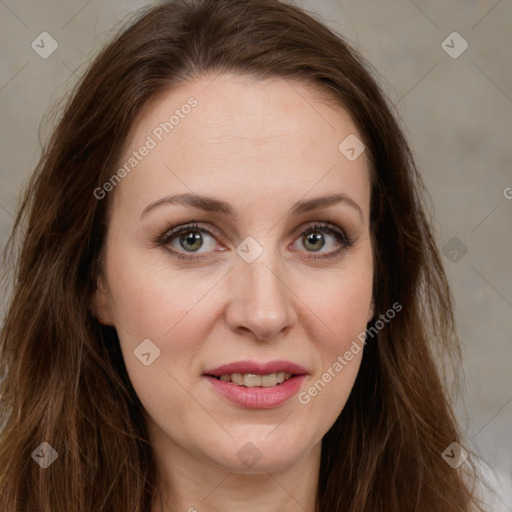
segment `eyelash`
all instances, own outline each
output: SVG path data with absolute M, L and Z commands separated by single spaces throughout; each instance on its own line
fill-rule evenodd
M 214 230 L 206 229 L 200 227 L 194 222 L 166 231 L 154 241 L 158 247 L 162 247 L 177 259 L 192 262 L 204 258 L 204 256 L 188 255 L 171 249 L 166 245 L 183 232 L 194 231 L 205 232 L 213 237 L 220 237 L 220 234 Z M 330 223 L 313 223 L 300 232 L 299 237 L 302 237 L 307 234 L 318 231 L 333 235 L 337 241 L 341 244 L 340 248 L 332 253 L 319 256 L 313 255 L 308 257 L 308 259 L 315 260 L 322 260 L 327 261 L 335 258 L 344 250 L 353 246 L 355 240 L 346 236 L 343 231 L 333 228 Z

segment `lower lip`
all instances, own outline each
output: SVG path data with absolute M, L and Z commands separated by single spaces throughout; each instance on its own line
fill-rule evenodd
M 218 393 L 234 404 L 247 408 L 254 409 L 266 409 L 276 407 L 288 400 L 298 392 L 306 376 L 307 375 L 299 375 L 291 378 L 278 385 L 270 387 L 250 387 L 240 386 L 231 382 L 225 382 L 217 379 L 211 376 L 204 376 L 211 384 Z

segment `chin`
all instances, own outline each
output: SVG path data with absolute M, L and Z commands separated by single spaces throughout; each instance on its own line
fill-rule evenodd
M 289 435 L 284 438 L 273 433 L 269 435 L 269 430 L 265 429 L 260 435 L 244 436 L 222 445 L 215 444 L 219 451 L 209 454 L 209 458 L 217 465 L 226 470 L 239 473 L 254 474 L 276 472 L 287 469 L 295 464 L 310 450 L 305 446 L 298 446 Z

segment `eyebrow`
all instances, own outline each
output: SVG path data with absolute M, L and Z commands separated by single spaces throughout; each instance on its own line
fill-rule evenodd
M 224 214 L 229 217 L 236 217 L 236 211 L 230 204 L 225 201 L 202 195 L 191 193 L 183 193 L 164 197 L 154 202 L 145 207 L 141 213 L 141 217 L 151 210 L 163 204 L 178 204 L 191 206 L 205 211 Z M 297 201 L 292 207 L 290 211 L 290 215 L 297 215 L 319 209 L 328 207 L 338 203 L 344 203 L 350 206 L 357 211 L 362 221 L 363 219 L 363 212 L 359 205 L 345 193 L 335 193 L 311 199 Z

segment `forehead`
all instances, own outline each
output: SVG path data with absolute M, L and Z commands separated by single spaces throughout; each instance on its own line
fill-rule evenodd
M 354 161 L 349 161 L 338 148 L 348 136 L 359 136 L 356 127 L 347 111 L 330 101 L 327 95 L 310 84 L 281 78 L 261 80 L 246 76 L 222 74 L 209 75 L 183 83 L 177 88 L 160 95 L 148 104 L 134 125 L 122 161 L 126 162 L 132 153 L 151 141 L 152 148 L 118 188 L 125 189 L 134 186 L 147 191 L 146 200 L 152 199 L 164 189 L 169 192 L 177 188 L 184 191 L 227 193 L 227 187 L 253 194 L 274 192 L 283 198 L 287 191 L 304 194 L 314 187 L 331 192 L 333 188 L 351 188 L 364 205 L 369 186 L 367 160 L 364 153 Z
M 133 139 L 135 141 L 163 121 L 168 121 L 174 116 L 172 134 L 188 129 L 185 123 L 180 123 L 183 117 L 183 110 L 186 118 L 191 110 L 187 106 L 187 100 L 194 98 L 198 105 L 190 112 L 195 120 L 195 128 L 201 128 L 201 136 L 206 135 L 205 130 L 211 129 L 210 137 L 229 135 L 246 137 L 255 142 L 268 142 L 270 137 L 286 135 L 290 137 L 305 136 L 312 139 L 323 137 L 329 132 L 335 133 L 340 130 L 349 130 L 354 134 L 357 130 L 348 112 L 336 103 L 332 95 L 312 84 L 280 77 L 273 77 L 262 80 L 251 76 L 228 74 L 214 75 L 210 74 L 181 84 L 175 89 L 161 93 L 147 104 L 132 129 Z M 193 141 L 196 130 L 188 134 Z M 178 124 L 185 126 L 174 131 Z

